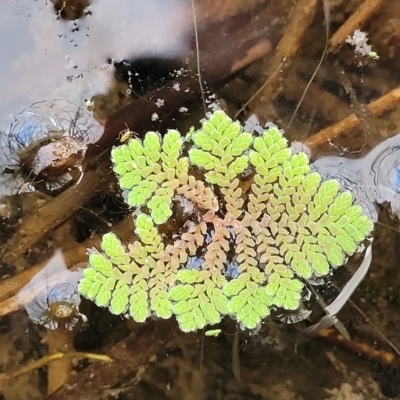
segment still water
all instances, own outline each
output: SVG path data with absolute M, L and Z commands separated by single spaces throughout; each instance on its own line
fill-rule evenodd
M 322 2 L 298 2 L 305 6 L 296 10 L 290 1 L 215 2 L 179 0 L 162 1 L 106 0 L 56 2 L 5 0 L 0 3 L 0 116 L 1 276 L 0 365 L 1 373 L 12 373 L 28 363 L 55 352 L 82 351 L 68 364 L 54 362 L 2 380 L 1 399 L 45 399 L 58 375 L 61 384 L 72 378 L 68 386 L 47 398 L 192 399 L 375 399 L 400 398 L 399 362 L 400 330 L 398 283 L 399 148 L 399 108 L 394 98 L 381 117 L 365 111 L 363 105 L 380 98 L 400 84 L 398 51 L 400 10 L 388 1 L 365 24 L 371 46 L 380 58 L 357 55 L 348 43 L 335 52 L 329 50 L 294 119 L 292 114 L 323 52 L 327 20 L 334 33 L 362 2 L 327 2 L 331 15 L 324 14 Z M 126 127 L 140 137 L 149 129 L 162 131 L 165 127 L 186 129 L 204 117 L 204 107 L 220 107 L 233 117 L 264 84 L 266 89 L 238 115 L 242 123 L 252 115 L 262 125 L 268 121 L 286 129 L 288 140 L 302 142 L 354 112 L 363 123 L 348 128 L 338 137 L 325 138 L 321 146 L 308 148 L 315 169 L 324 176 L 337 178 L 355 197 L 376 223 L 370 272 L 338 316 L 354 341 L 343 347 L 336 335 L 309 339 L 303 329 L 325 315 L 312 292 L 296 315 L 273 313 L 256 332 L 239 332 L 229 318 L 224 319 L 216 336 L 181 333 L 175 321 L 152 320 L 144 326 L 114 315 L 79 297 L 75 289 L 81 273 L 66 271 L 61 254 L 62 249 L 68 267 L 85 268 L 86 248 L 97 247 L 99 235 L 114 229 L 129 242 L 133 231 L 130 216 L 116 186 L 107 157 L 95 164 L 85 161 L 118 143 Z M 363 254 L 357 254 L 316 291 L 328 304 L 335 298 L 363 260 Z M 56 218 L 42 211 L 69 190 L 82 192 L 85 175 L 100 183 L 82 199 L 74 194 L 58 206 L 67 211 Z M 292 29 L 291 43 L 299 43 L 298 50 L 276 61 L 273 56 L 281 51 L 279 40 Z M 24 222 L 40 214 L 33 246 L 19 247 L 26 236 Z M 87 353 L 108 354 L 114 358 L 115 377 L 103 364 L 89 363 Z M 303 11 L 304 32 L 297 34 L 291 23 Z M 386 363 L 372 352 L 372 348 L 387 351 Z M 6 311 L 12 298 L 26 306 Z M 171 233 L 177 220 L 171 220 L 164 230 Z M 37 292 L 28 302 L 21 298 Z M 60 273 L 64 279 L 52 279 Z

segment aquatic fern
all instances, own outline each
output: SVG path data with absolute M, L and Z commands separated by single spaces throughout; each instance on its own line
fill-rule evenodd
M 148 132 L 142 142 L 138 139 L 131 139 L 128 144 L 122 145 L 113 149 L 111 155 L 115 173 L 119 176 L 119 183 L 128 206 L 136 207 L 145 205 L 150 209 L 153 220 L 158 224 L 164 223 L 172 214 L 171 205 L 175 187 L 177 183 L 179 174 L 188 172 L 188 164 L 185 158 L 179 159 L 183 141 L 179 132 L 170 129 L 163 138 L 156 132 Z
M 84 279 L 80 282 L 79 289 L 82 294 L 95 301 L 98 306 L 108 307 L 113 314 L 123 314 L 128 313 L 136 322 L 144 322 L 151 313 L 162 318 L 170 318 L 172 314 L 172 305 L 168 295 L 168 287 L 176 280 L 176 266 L 172 263 L 165 262 L 159 258 L 164 249 L 164 245 L 152 219 L 141 213 L 136 220 L 136 233 L 141 240 L 128 245 L 128 250 L 123 246 L 114 233 L 104 234 L 101 246 L 104 253 L 100 253 L 96 250 L 90 250 L 89 261 L 89 268 L 84 269 Z
M 337 180 L 323 181 L 318 173 L 311 173 L 307 156 L 302 153 L 293 155 L 278 128 L 270 128 L 256 138 L 220 111 L 216 111 L 204 121 L 200 130 L 189 132 L 184 139 L 177 131 L 169 131 L 163 138 L 155 132 L 148 132 L 142 142 L 137 138 L 112 150 L 112 161 L 127 203 L 141 211 L 135 222 L 138 240 L 125 246 L 112 232 L 103 236 L 102 251 L 90 250 L 89 265 L 79 286 L 81 293 L 116 314 L 129 314 L 136 322 L 143 322 L 151 315 L 166 319 L 175 315 L 182 330 L 188 332 L 219 322 L 224 315 L 229 315 L 237 320 L 243 328 L 254 329 L 270 312 L 271 308 L 298 309 L 303 295 L 304 282 L 314 276 L 323 276 L 345 263 L 347 257 L 359 249 L 360 244 L 371 232 L 373 225 L 359 205 L 354 205 L 351 192 L 341 190 Z M 174 204 L 185 205 L 185 219 L 172 235 L 160 236 L 157 226 L 171 218 Z M 199 171 L 203 171 L 204 181 L 199 178 Z

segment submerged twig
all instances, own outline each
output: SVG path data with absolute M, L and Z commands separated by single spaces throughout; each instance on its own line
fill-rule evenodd
M 234 117 L 234 119 L 252 102 L 257 98 L 258 100 L 251 108 L 257 109 L 260 103 L 266 103 L 270 102 L 276 97 L 279 86 L 286 74 L 296 53 L 297 53 L 302 43 L 303 38 L 313 19 L 318 5 L 318 0 L 299 0 L 291 12 L 292 18 L 286 27 L 283 35 L 277 46 L 276 51 L 266 74 L 268 78 L 265 82 L 256 92 L 241 108 Z
M 319 333 L 319 338 L 325 339 L 330 343 L 334 344 L 338 347 L 366 358 L 372 361 L 382 365 L 394 368 L 400 368 L 400 357 L 398 357 L 394 354 L 385 350 L 376 349 L 368 343 L 364 342 L 359 342 L 355 340 L 349 340 L 340 335 L 334 328 L 325 329 Z
M 83 352 L 68 352 L 64 353 L 59 351 L 58 353 L 47 355 L 22 367 L 16 371 L 8 374 L 4 373 L 0 375 L 0 382 L 3 383 L 6 381 L 10 380 L 27 373 L 33 370 L 38 369 L 51 362 L 67 357 L 74 357 L 79 359 L 83 359 L 87 358 L 108 363 L 113 361 L 113 359 L 107 355 L 91 353 Z
M 108 173 L 109 155 L 107 151 L 107 154 L 100 155 L 91 160 L 91 164 L 86 168 L 84 177 L 78 186 L 73 186 L 49 202 L 24 220 L 18 230 L 6 244 L 1 251 L 2 261 L 6 264 L 13 265 L 17 259 L 34 246 L 50 232 L 66 220 L 96 193 L 104 188 L 104 183 L 105 177 Z
M 345 131 L 358 125 L 360 121 L 354 113 L 353 113 L 335 124 L 323 129 L 307 139 L 304 144 L 312 149 L 329 141 L 335 138 Z M 400 86 L 399 86 L 371 103 L 367 107 L 372 115 L 378 115 L 391 108 L 400 100 Z

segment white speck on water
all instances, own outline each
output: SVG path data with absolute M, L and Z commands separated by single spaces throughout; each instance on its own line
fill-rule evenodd
M 177 77 L 181 76 L 183 72 L 183 68 L 180 69 L 175 71 L 175 76 Z
M 153 122 L 158 120 L 159 119 L 159 115 L 157 113 L 153 113 L 151 116 L 151 119 Z
M 188 108 L 184 107 L 180 107 L 179 111 L 180 113 L 184 113 L 188 111 Z
M 376 53 L 372 51 L 372 47 L 368 43 L 368 34 L 358 29 L 356 30 L 355 30 L 352 36 L 349 35 L 346 39 L 346 43 L 348 43 L 354 47 L 355 52 L 358 52 L 360 55 L 365 56 L 369 56 L 372 58 L 379 59 L 379 57 Z
M 158 98 L 156 102 L 157 109 L 158 108 L 159 108 L 163 106 L 164 106 L 164 99 L 160 99 Z
M 174 82 L 173 88 L 174 90 L 179 91 L 180 91 L 180 85 L 177 81 L 175 84 Z

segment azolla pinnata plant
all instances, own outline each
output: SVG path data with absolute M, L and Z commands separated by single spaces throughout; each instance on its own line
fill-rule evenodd
M 347 256 L 353 254 L 374 227 L 359 205 L 354 205 L 351 192 L 341 191 L 337 180 L 323 181 L 318 173 L 310 173 L 307 156 L 302 153 L 293 155 L 278 128 L 270 128 L 256 138 L 219 110 L 204 121 L 201 130 L 190 132 L 184 137 L 172 129 L 164 136 L 149 131 L 142 142 L 136 138 L 112 150 L 112 161 L 127 203 L 135 209 L 135 231 L 139 240 L 124 246 L 114 233 L 105 234 L 101 245 L 102 251 L 89 250 L 89 264 L 79 285 L 80 292 L 100 306 L 108 307 L 113 314 L 129 314 L 136 322 L 143 322 L 152 315 L 166 319 L 175 315 L 183 332 L 193 331 L 219 322 L 224 315 L 229 315 L 240 323 L 241 327 L 253 329 L 268 315 L 274 306 L 294 311 L 299 307 L 305 280 L 323 276 L 345 263 Z M 170 235 L 161 235 L 157 227 L 173 217 L 173 207 L 178 203 L 185 206 L 186 222 Z

